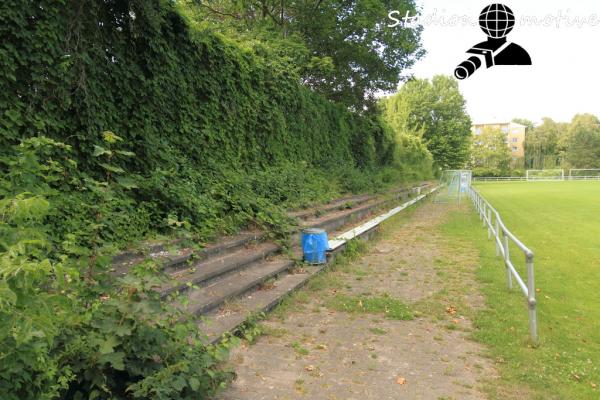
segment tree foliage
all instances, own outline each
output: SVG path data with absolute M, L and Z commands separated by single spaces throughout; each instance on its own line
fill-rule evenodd
M 535 169 L 554 168 L 561 166 L 565 168 L 600 168 L 600 143 L 597 138 L 600 131 L 600 123 L 598 117 L 590 114 L 578 114 L 568 123 L 555 122 L 550 118 L 543 118 L 543 123 L 528 131 L 525 145 L 527 166 Z
M 564 155 L 564 159 L 567 165 L 572 168 L 600 168 L 600 120 L 596 116 L 589 114 L 578 114 L 572 120 L 568 128 L 566 140 L 566 149 Z
M 477 135 L 473 135 L 472 140 L 470 168 L 479 169 L 485 168 L 487 171 L 494 170 L 499 172 L 491 175 L 499 175 L 506 176 L 509 172 L 511 157 L 510 150 L 506 144 L 506 135 L 499 129 L 492 129 L 486 126 L 481 133 Z
M 525 144 L 526 162 L 528 166 L 534 169 L 555 168 L 559 163 L 559 139 L 565 128 L 565 124 L 558 123 L 549 118 L 543 118 L 542 124 L 536 127 L 527 130 Z
M 349 1 L 331 0 L 244 0 L 240 1 L 222 0 L 215 1 L 203 0 L 194 0 L 185 4 L 198 21 L 211 29 L 227 32 L 234 32 L 237 38 L 247 43 L 257 40 L 292 58 L 295 66 L 300 67 L 301 77 L 305 84 L 332 100 L 360 110 L 373 105 L 376 92 L 394 90 L 402 77 L 402 72 L 424 54 L 420 45 L 421 27 L 400 26 L 390 29 L 385 22 L 389 10 L 399 10 L 401 14 L 417 15 L 418 11 L 413 0 L 353 0 Z
M 437 166 L 445 169 L 462 167 L 468 161 L 471 135 L 470 131 L 471 121 L 465 109 L 465 99 L 459 91 L 457 82 L 451 77 L 437 75 L 431 81 L 424 79 L 417 79 L 411 80 L 402 86 L 397 94 L 384 100 L 383 104 L 385 118 L 395 130 L 418 133 L 432 155 Z

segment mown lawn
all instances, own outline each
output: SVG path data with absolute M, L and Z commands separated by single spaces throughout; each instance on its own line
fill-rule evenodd
M 487 309 L 477 314 L 475 337 L 489 346 L 505 383 L 500 387 L 490 389 L 495 398 L 504 398 L 510 393 L 520 392 L 520 398 L 559 399 L 600 399 L 600 393 L 600 259 L 600 182 L 518 182 L 514 183 L 486 183 L 475 186 L 499 211 L 505 223 L 535 254 L 535 264 L 540 344 L 536 349 L 529 344 L 527 311 L 524 297 L 516 285 L 511 293 L 506 288 L 506 279 L 502 262 L 495 257 L 493 241 L 489 241 L 475 213 L 456 212 L 444 228 L 448 236 L 471 241 L 480 249 L 481 267 L 477 273 L 486 297 Z M 526 277 L 523 258 L 514 248 L 512 252 L 522 276 Z

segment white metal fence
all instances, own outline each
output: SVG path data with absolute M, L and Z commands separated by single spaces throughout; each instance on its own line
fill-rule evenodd
M 473 177 L 473 181 L 477 182 L 478 181 L 484 182 L 489 181 L 494 181 L 492 182 L 501 181 L 527 181 L 526 177 Z
M 530 332 L 530 336 L 533 343 L 537 343 L 538 339 L 534 274 L 534 253 L 519 240 L 514 234 L 510 232 L 501 219 L 500 215 L 480 193 L 472 187 L 470 189 L 470 196 L 483 224 L 483 227 L 487 227 L 488 239 L 494 239 L 496 250 L 496 256 L 502 256 L 506 267 L 507 283 L 508 288 L 512 289 L 514 277 L 522 292 L 526 296 L 529 312 Z M 522 279 L 511 260 L 509 245 L 511 240 L 524 255 L 527 274 L 527 283 Z
M 473 177 L 473 182 L 490 182 L 513 181 L 557 181 L 566 180 L 578 181 L 582 180 L 587 181 L 600 181 L 600 176 L 565 176 L 564 179 L 558 176 L 556 177 L 543 177 L 529 177 L 529 179 L 526 177 Z

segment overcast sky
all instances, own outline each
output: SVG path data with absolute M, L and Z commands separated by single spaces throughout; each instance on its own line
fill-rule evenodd
M 568 121 L 577 113 L 588 112 L 600 116 L 600 0 L 511 0 L 503 3 L 512 9 L 516 18 L 516 26 L 507 38 L 525 48 L 532 58 L 533 66 L 496 66 L 490 69 L 481 68 L 469 78 L 459 82 L 460 89 L 467 101 L 467 109 L 474 122 L 509 120 L 515 117 L 524 117 L 538 123 L 544 115 L 559 121 Z M 465 53 L 470 47 L 486 39 L 485 35 L 477 25 L 471 25 L 451 20 L 452 16 L 469 16 L 475 23 L 481 9 L 494 1 L 480 1 L 416 0 L 422 9 L 423 44 L 428 54 L 413 67 L 412 72 L 417 78 L 429 78 L 437 74 L 453 75 L 454 68 L 467 57 Z M 521 20 L 523 16 L 537 17 L 541 22 L 545 17 L 545 24 L 524 26 Z M 575 17 L 585 18 L 583 26 L 573 24 Z

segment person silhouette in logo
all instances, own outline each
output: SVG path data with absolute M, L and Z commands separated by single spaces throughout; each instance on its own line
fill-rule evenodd
M 454 73 L 457 78 L 462 80 L 468 77 L 476 71 L 482 64 L 482 57 L 485 62 L 487 68 L 496 65 L 531 65 L 532 61 L 527 51 L 517 44 L 513 43 L 507 41 L 506 36 L 514 28 L 515 22 L 514 14 L 510 8 L 502 4 L 495 3 L 489 5 L 483 9 L 479 17 L 479 24 L 484 33 L 488 36 L 487 40 L 476 45 L 467 51 L 468 54 L 476 54 L 462 63 L 455 69 Z

